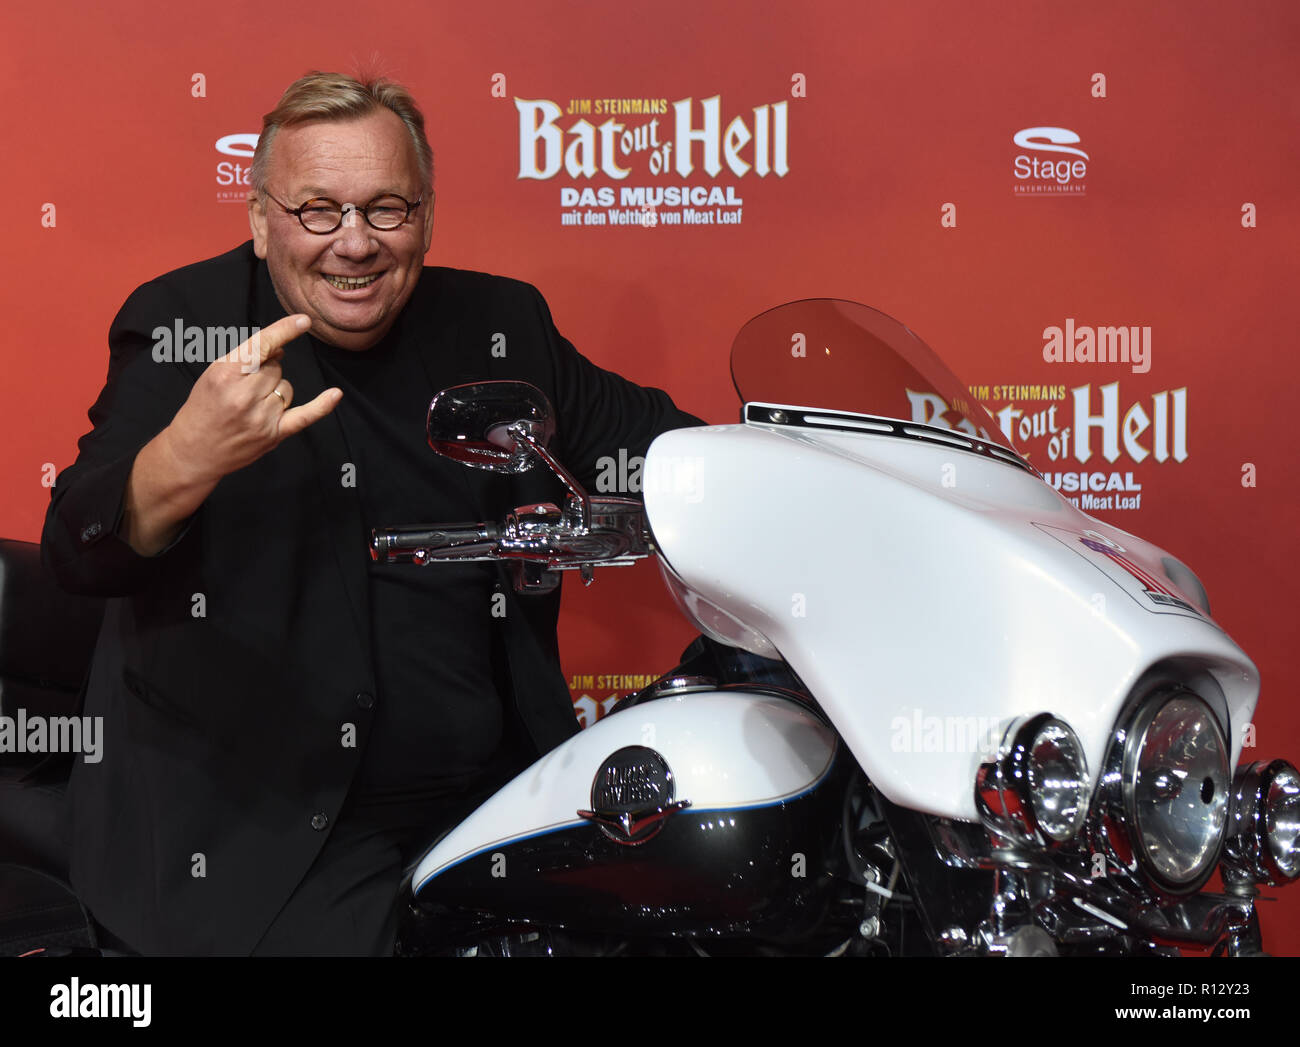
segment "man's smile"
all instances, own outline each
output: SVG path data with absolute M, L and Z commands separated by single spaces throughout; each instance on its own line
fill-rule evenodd
M 383 273 L 375 273 L 362 276 L 351 277 L 328 274 L 323 274 L 326 281 L 337 290 L 346 291 L 361 289 L 367 287 L 379 278 Z

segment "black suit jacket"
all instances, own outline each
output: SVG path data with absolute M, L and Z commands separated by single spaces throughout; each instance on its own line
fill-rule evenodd
M 356 489 L 340 482 L 348 454 L 334 414 L 222 480 L 176 542 L 156 558 L 139 557 L 117 534 L 127 478 L 138 450 L 171 421 L 207 362 L 160 362 L 154 358 L 162 327 L 265 327 L 286 314 L 250 244 L 159 278 L 134 291 L 111 326 L 109 373 L 75 463 L 58 476 L 42 537 L 44 556 L 66 589 L 110 598 L 87 686 L 84 713 L 105 718 L 100 763 L 76 762 L 70 787 L 73 815 L 72 882 L 93 913 L 117 934 L 147 953 L 249 953 L 308 869 L 336 820 L 359 762 L 379 694 L 371 663 L 366 567 L 368 526 L 396 521 L 364 521 Z M 518 281 L 444 268 L 428 268 L 390 336 L 416 340 L 434 372 L 458 381 L 516 377 L 542 388 L 557 409 L 555 451 L 590 486 L 601 455 L 642 454 L 658 432 L 698 423 L 657 390 L 641 388 L 592 365 L 557 333 L 540 293 Z M 503 626 L 518 714 L 539 753 L 576 732 L 576 721 L 559 666 L 555 626 L 560 596 L 518 596 L 502 581 L 508 604 Z M 482 519 L 498 519 L 507 507 L 560 497 L 558 486 L 538 469 L 517 479 L 465 470 Z M 307 338 L 289 344 L 281 366 L 299 404 L 326 388 Z M 340 740 L 346 724 L 354 725 L 360 744 L 346 748 Z M 503 334 L 505 357 L 491 353 Z

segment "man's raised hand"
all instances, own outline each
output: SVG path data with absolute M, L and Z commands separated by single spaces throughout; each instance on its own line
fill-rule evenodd
M 327 389 L 307 404 L 292 408 L 293 388 L 283 377 L 280 364 L 285 345 L 310 329 L 310 319 L 299 313 L 277 321 L 211 364 L 196 382 L 189 396 L 166 431 L 172 452 L 191 481 L 215 483 L 220 478 L 257 460 L 284 440 L 327 416 L 342 398 L 340 389 Z
M 328 388 L 307 404 L 292 408 L 293 388 L 283 377 L 280 363 L 286 344 L 311 328 L 308 316 L 299 314 L 283 317 L 207 367 L 170 424 L 139 451 L 127 483 L 124 517 L 118 532 L 139 554 L 152 556 L 165 549 L 223 476 L 245 467 L 330 413 L 343 397 L 338 388 Z

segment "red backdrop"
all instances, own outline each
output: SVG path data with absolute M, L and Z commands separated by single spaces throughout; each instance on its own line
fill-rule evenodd
M 648 7 L 577 3 L 453 5 L 397 0 L 378 11 L 322 0 L 308 14 L 289 4 L 232 0 L 203 10 L 148 2 L 97 8 L 57 0 L 0 15 L 6 113 L 5 226 L 18 239 L 3 282 L 7 328 L 0 395 L 0 535 L 36 540 L 48 498 L 49 467 L 69 464 L 106 368 L 106 326 L 128 293 L 148 277 L 231 248 L 248 236 L 240 176 L 248 158 L 216 146 L 229 135 L 254 135 L 285 85 L 310 68 L 379 72 L 403 80 L 424 104 L 436 157 L 437 213 L 430 263 L 500 272 L 538 284 L 562 331 L 596 362 L 672 392 L 682 406 L 713 421 L 735 420 L 726 351 L 744 320 L 780 302 L 816 295 L 859 299 L 903 320 L 931 344 L 995 411 L 1010 404 L 1030 421 L 1025 447 L 1043 472 L 1132 473 L 1143 494 L 1136 508 L 1096 508 L 1096 515 L 1162 544 L 1200 572 L 1220 621 L 1261 667 L 1264 681 L 1253 756 L 1300 756 L 1300 716 L 1292 703 L 1297 469 L 1289 417 L 1295 293 L 1297 63 L 1300 10 L 1291 0 L 1252 3 L 1235 11 L 1205 0 L 1128 3 L 810 3 L 777 7 L 670 1 Z M 651 565 L 568 588 L 562 638 L 579 705 L 594 716 L 602 701 L 667 667 L 692 632 L 672 608 Z M 731 224 L 668 224 L 675 206 L 659 207 L 655 224 L 587 225 L 590 200 L 569 205 L 564 190 L 687 185 L 732 192 Z M 552 123 L 568 147 L 575 120 L 621 123 L 634 148 L 611 157 L 628 177 L 560 170 L 545 178 L 546 150 L 522 147 L 519 100 L 549 100 L 566 112 Z M 1096 429 L 1088 465 L 1059 448 L 1081 386 L 1095 415 L 1113 382 L 1121 420 L 1135 403 L 1154 421 L 1158 393 L 1186 406 L 1182 442 L 1170 417 L 1165 460 L 1157 462 L 1155 424 L 1106 462 Z M 1151 351 L 1144 364 L 1045 361 L 1048 330 L 1132 326 Z M 709 173 L 704 142 L 691 145 L 691 174 L 676 171 L 676 106 L 683 101 L 697 130 L 713 97 L 736 162 Z M 1272 949 L 1300 954 L 1300 889 L 1264 909 Z M 766 118 L 768 174 L 758 173 L 757 141 Z

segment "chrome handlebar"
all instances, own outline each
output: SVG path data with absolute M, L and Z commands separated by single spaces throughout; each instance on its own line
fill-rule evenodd
M 559 583 L 554 572 L 578 569 L 589 582 L 595 566 L 626 566 L 654 552 L 642 503 L 634 499 L 614 497 L 589 497 L 583 501 L 570 496 L 563 510 L 551 502 L 518 507 L 500 525 L 490 522 L 437 525 L 402 525 L 376 528 L 371 532 L 370 555 L 374 561 L 393 564 L 406 563 L 422 566 L 438 562 L 503 562 L 511 565 L 516 589 L 523 591 L 549 591 Z

